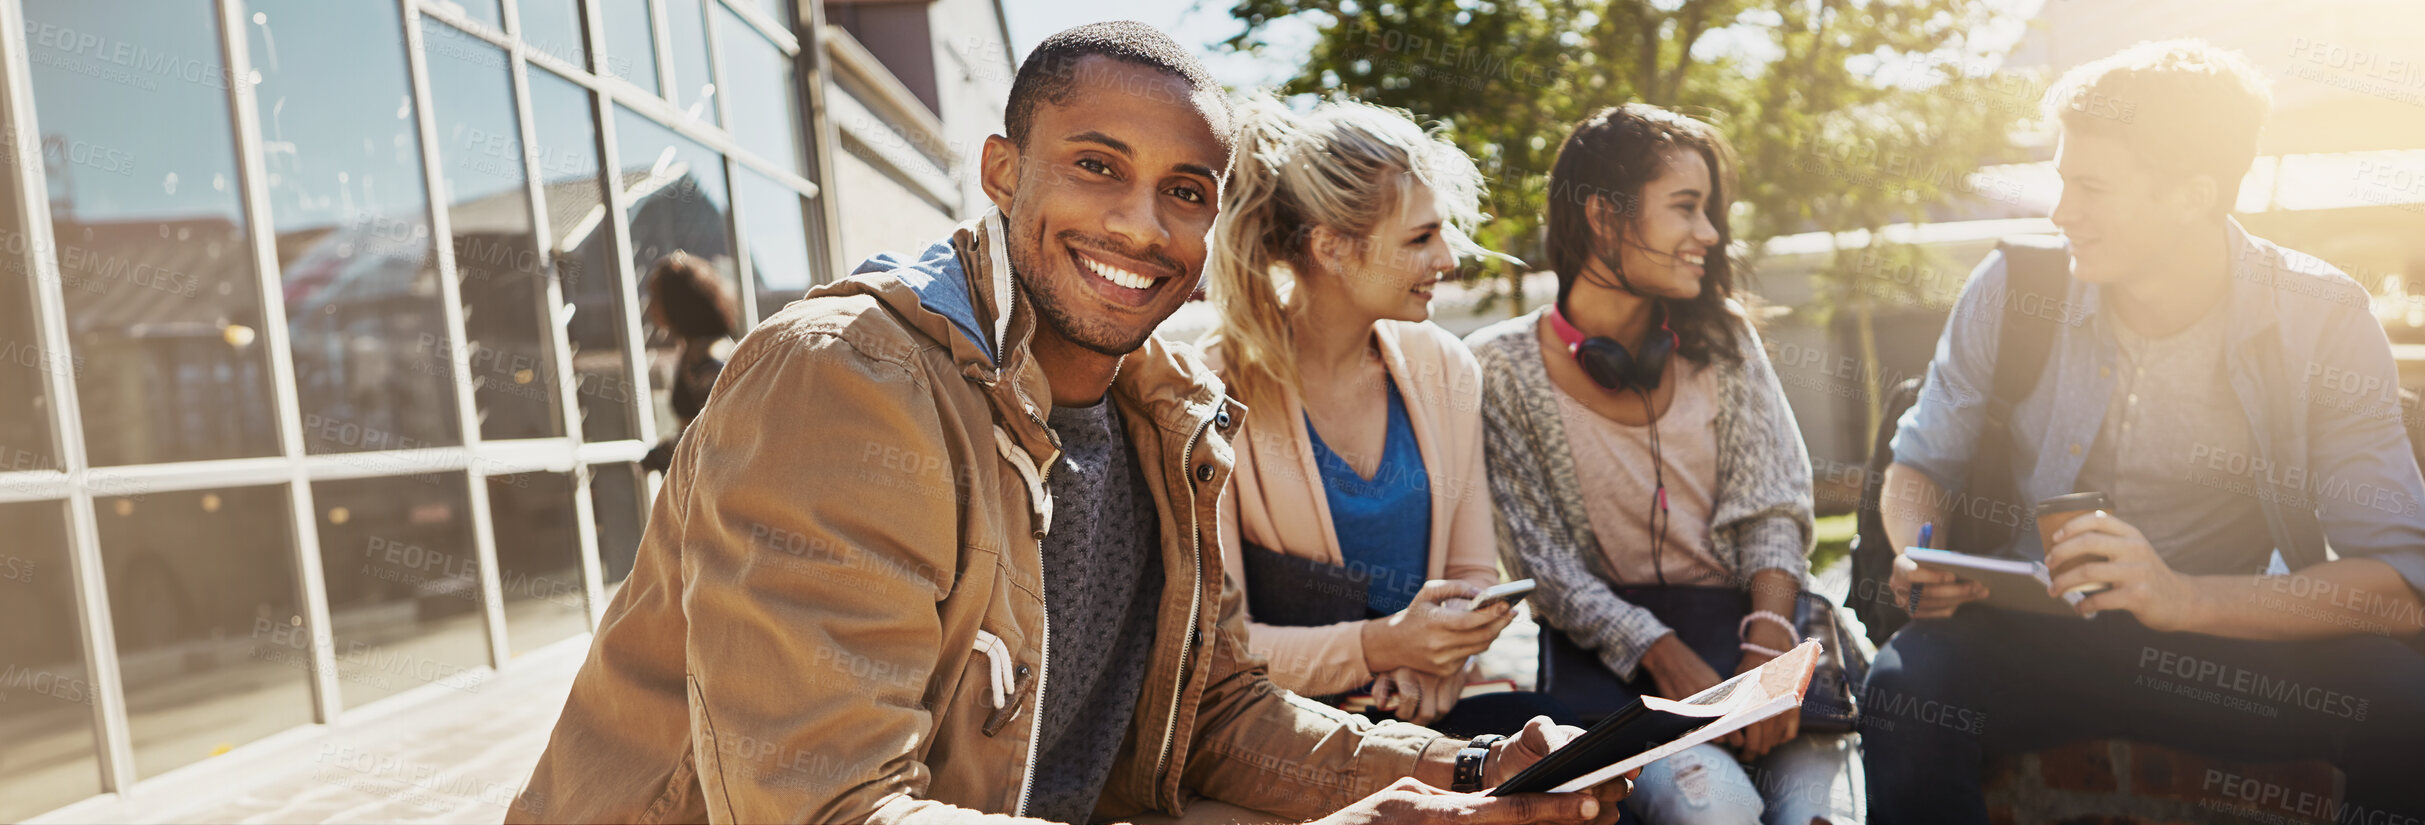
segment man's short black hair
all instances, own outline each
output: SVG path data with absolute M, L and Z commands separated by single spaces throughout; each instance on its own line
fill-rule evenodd
M 1038 106 L 1047 103 L 1058 105 L 1066 103 L 1080 76 L 1078 65 L 1087 57 L 1100 56 L 1154 69 L 1186 81 L 1194 93 L 1210 92 L 1215 102 L 1207 114 L 1224 153 L 1231 148 L 1229 105 L 1220 85 L 1193 55 L 1162 31 L 1136 21 L 1112 21 L 1080 25 L 1047 37 L 1023 61 L 1012 84 L 1005 117 L 1007 136 L 1023 149 Z

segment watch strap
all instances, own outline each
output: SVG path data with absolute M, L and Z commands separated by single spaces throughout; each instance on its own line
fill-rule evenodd
M 1453 781 L 1449 790 L 1461 793 L 1478 792 L 1484 788 L 1483 769 L 1492 746 L 1507 738 L 1498 734 L 1485 734 L 1474 738 L 1455 755 Z

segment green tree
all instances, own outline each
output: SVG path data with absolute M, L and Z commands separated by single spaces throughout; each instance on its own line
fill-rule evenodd
M 1929 210 L 1967 192 L 1969 171 L 2018 157 L 2012 139 L 2017 121 L 2034 111 L 2034 85 L 1984 73 L 1989 57 L 1969 36 L 1999 14 L 1991 0 L 1238 0 L 1230 12 L 1246 26 L 1226 47 L 1258 52 L 1273 21 L 1302 16 L 1321 32 L 1301 70 L 1282 85 L 1282 94 L 1337 94 L 1404 109 L 1436 121 L 1492 178 L 1486 208 L 1496 218 L 1477 234 L 1483 244 L 1539 262 L 1548 170 L 1570 124 L 1606 106 L 1639 100 L 1691 112 L 1719 123 L 1742 158 L 1735 234 L 1753 250 L 1776 235 L 1814 231 L 1845 232 L 1925 220 Z M 1839 249 L 1818 273 L 1817 298 L 1802 310 L 1824 325 L 1841 312 L 1852 312 L 1862 347 L 1873 432 L 1881 393 L 1872 323 L 1880 301 L 1906 301 L 1911 285 L 1889 278 L 1925 252 L 1874 243 L 1862 250 Z M 1521 312 L 1520 266 L 1487 263 L 1506 281 L 1509 312 Z

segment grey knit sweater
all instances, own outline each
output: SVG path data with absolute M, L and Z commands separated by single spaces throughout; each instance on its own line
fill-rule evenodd
M 1585 507 L 1561 415 L 1536 334 L 1542 310 L 1480 329 L 1465 340 L 1483 366 L 1485 446 L 1490 484 L 1497 505 L 1499 544 L 1506 566 L 1540 582 L 1530 602 L 1536 612 L 1579 643 L 1593 648 L 1612 672 L 1631 679 L 1645 650 L 1670 630 L 1646 610 L 1618 597 Z M 1738 586 L 1747 587 L 1754 572 L 1785 569 L 1808 588 L 1808 555 L 1814 534 L 1811 465 L 1792 410 L 1756 333 L 1747 324 L 1737 327 L 1740 363 L 1717 362 L 1717 474 L 1711 518 L 1711 550 Z

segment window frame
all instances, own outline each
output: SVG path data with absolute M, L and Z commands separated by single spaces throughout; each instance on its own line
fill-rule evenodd
M 95 500 L 134 493 L 277 485 L 289 508 L 288 547 L 309 638 L 311 724 L 237 745 L 239 751 L 294 738 L 300 730 L 337 724 L 348 712 L 339 685 L 313 487 L 315 482 L 461 472 L 480 572 L 481 606 L 492 672 L 509 660 L 488 479 L 536 471 L 570 474 L 570 514 L 578 531 L 588 627 L 595 631 L 610 592 L 602 580 L 592 475 L 638 462 L 661 435 L 645 404 L 651 393 L 627 216 L 632 200 L 619 186 L 616 111 L 625 108 L 721 155 L 728 183 L 746 171 L 798 194 L 819 219 L 810 221 L 810 283 L 828 283 L 840 266 L 831 257 L 832 205 L 819 187 L 834 132 L 816 116 L 823 91 L 815 3 L 801 6 L 794 20 L 778 20 L 755 0 L 701 0 L 709 67 L 720 92 L 728 86 L 717 15 L 728 13 L 767 38 L 791 61 L 797 106 L 798 163 L 752 153 L 732 135 L 729 95 L 717 95 L 718 118 L 689 119 L 665 97 L 596 70 L 612 57 L 598 4 L 584 0 L 578 8 L 586 65 L 577 65 L 523 42 L 518 0 L 500 0 L 500 29 L 440 0 L 393 0 L 405 50 L 451 365 L 459 382 L 471 372 L 423 26 L 431 20 L 505 51 L 535 244 L 551 250 L 557 227 L 550 227 L 529 75 L 534 65 L 573 83 L 589 95 L 610 234 L 616 287 L 627 299 L 619 309 L 625 376 L 641 405 L 634 412 L 638 439 L 584 441 L 560 278 L 547 278 L 548 353 L 562 402 L 563 436 L 495 441 L 481 438 L 474 393 L 458 382 L 454 409 L 463 439 L 455 446 L 313 455 L 305 449 L 289 322 L 270 211 L 262 125 L 255 105 L 245 0 L 187 0 L 208 4 L 218 28 L 218 55 L 231 79 L 224 92 L 236 154 L 235 173 L 262 315 L 279 451 L 269 456 L 91 467 L 73 375 L 44 370 L 55 469 L 0 471 L 0 502 L 48 502 L 64 507 L 70 545 L 69 568 L 90 684 L 102 797 L 127 794 L 159 781 L 191 781 L 192 769 L 138 779 L 100 545 Z M 18 145 L 40 145 L 23 4 L 0 0 L 0 125 Z M 46 350 L 73 353 L 56 251 L 47 243 L 27 243 L 19 262 L 30 275 L 36 335 Z M 50 238 L 52 223 L 44 169 L 20 163 L 13 186 L 0 195 L 17 199 L 27 238 Z M 741 316 L 754 324 L 759 312 L 746 203 L 727 189 Z M 660 89 L 673 89 L 666 0 L 649 0 Z M 396 706 L 446 686 L 433 683 L 370 702 L 365 707 Z M 661 488 L 660 475 L 642 472 L 639 493 L 644 504 Z

